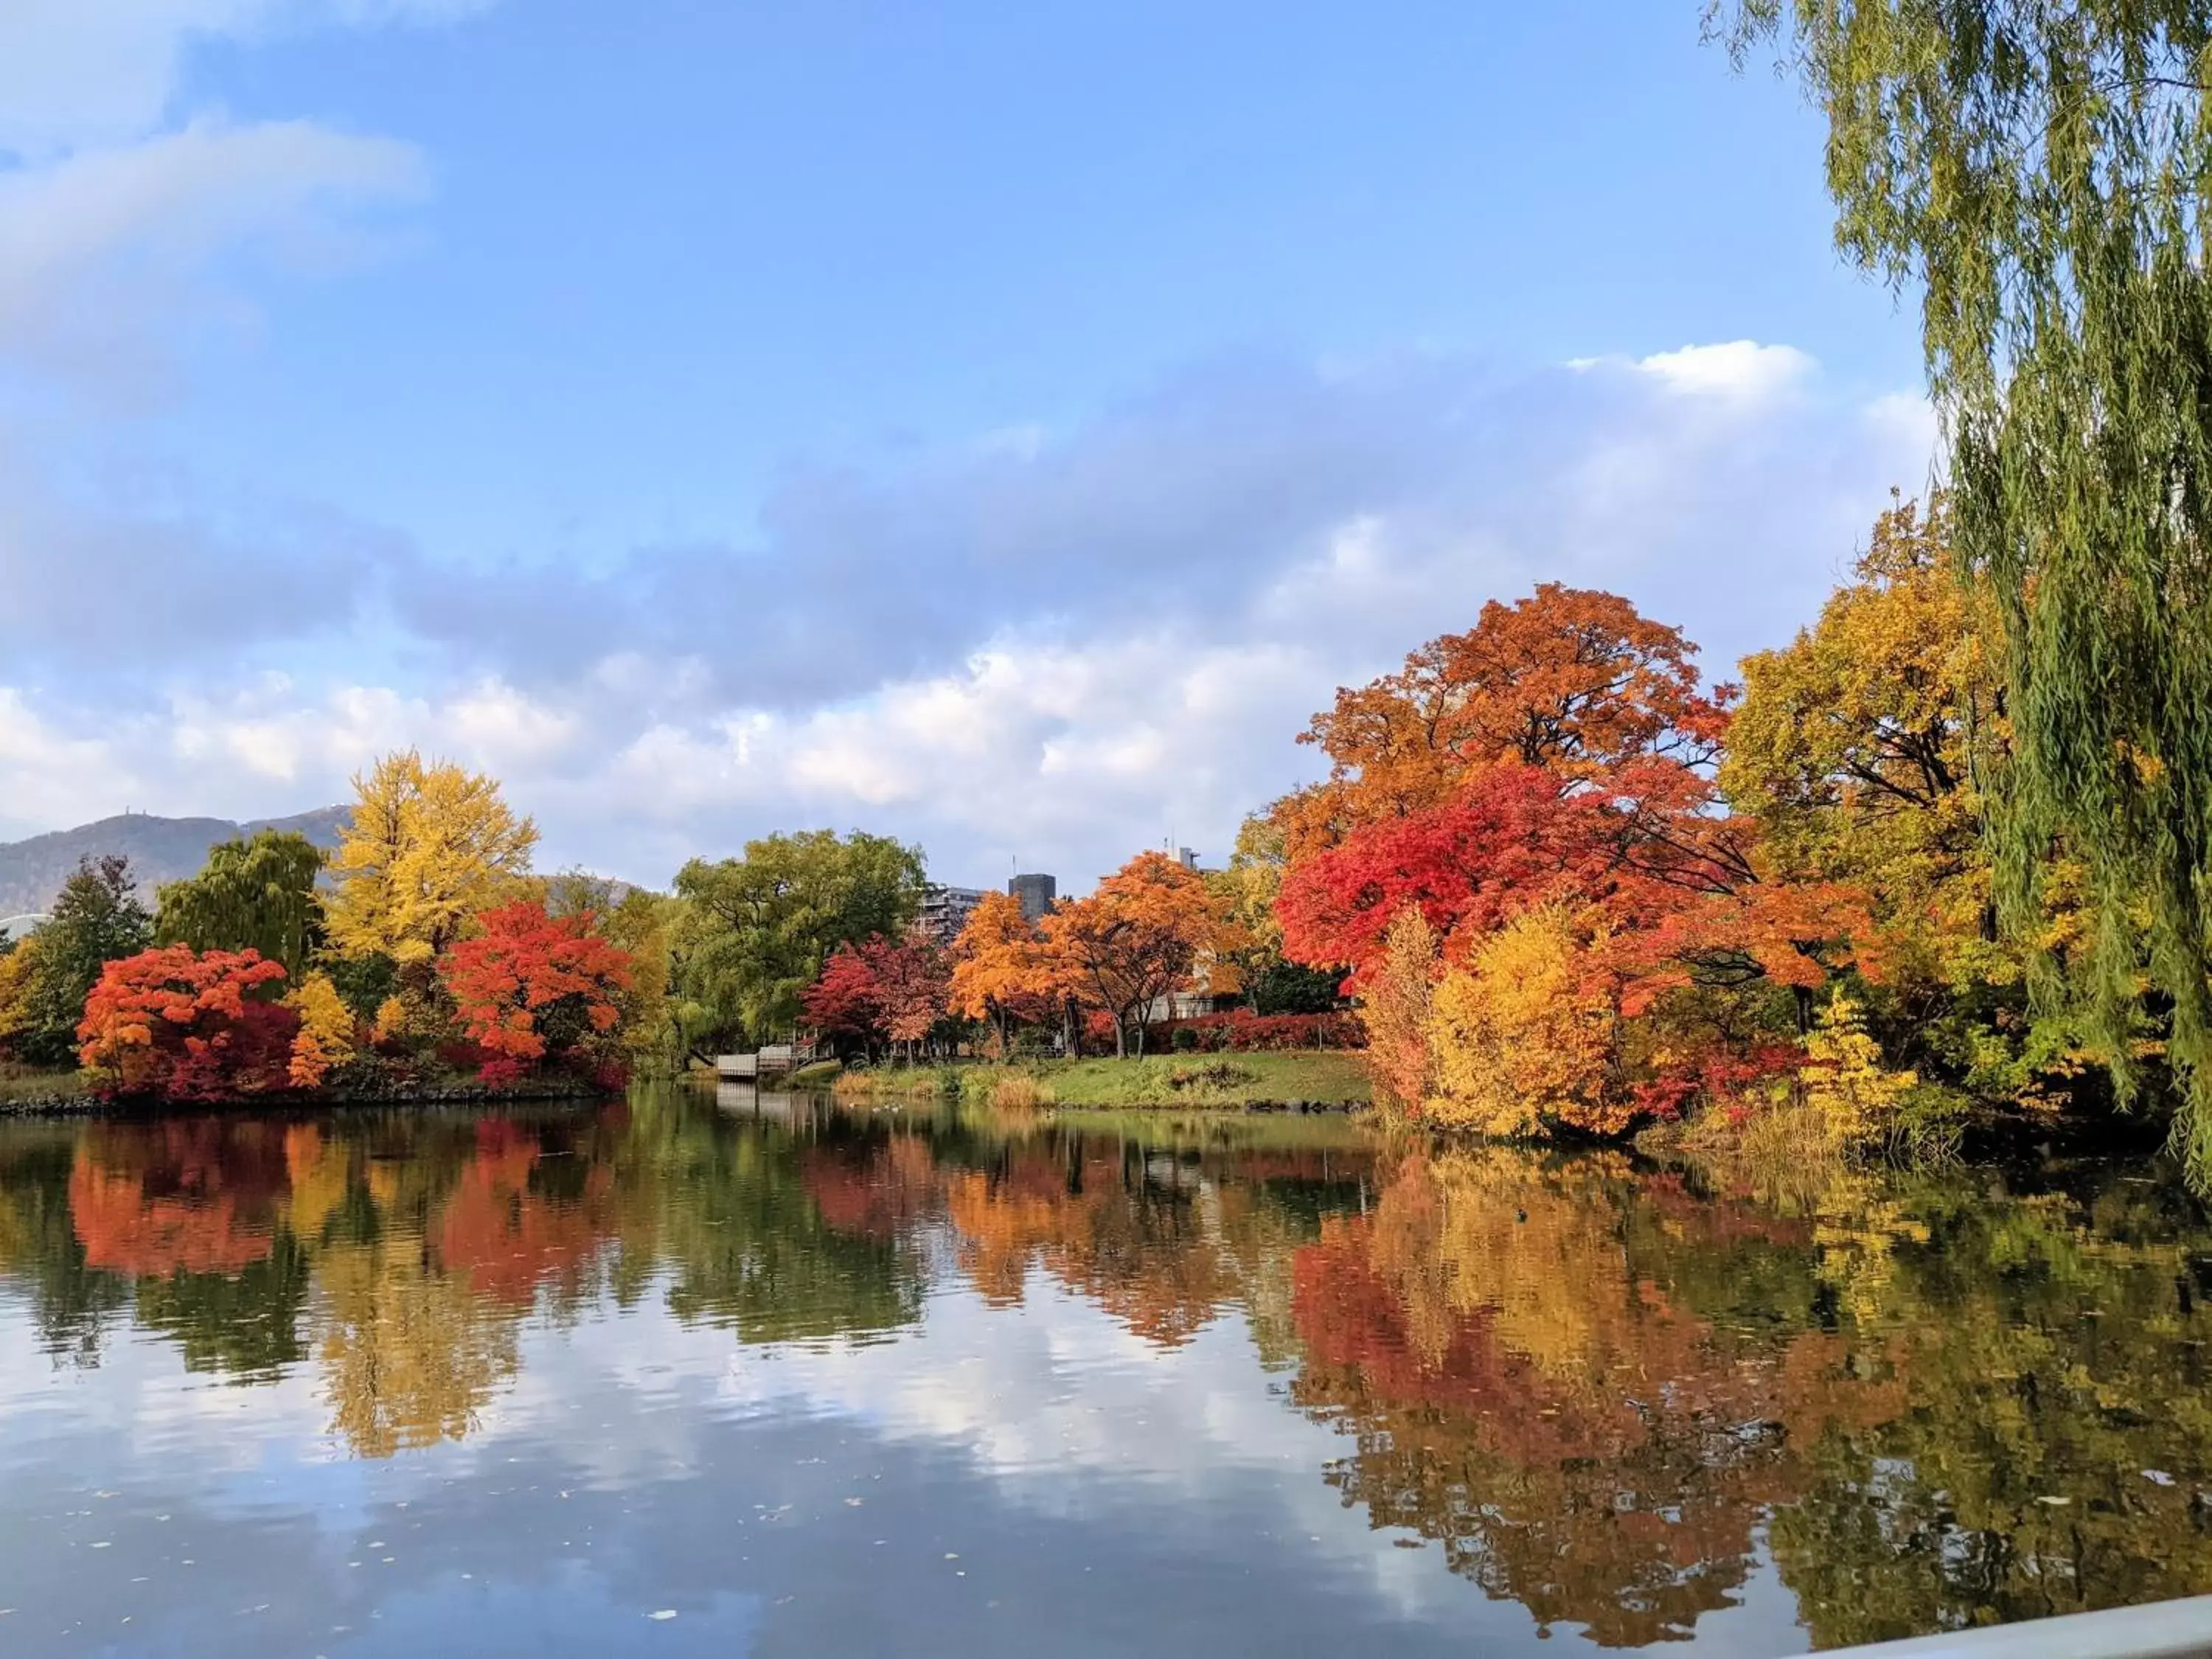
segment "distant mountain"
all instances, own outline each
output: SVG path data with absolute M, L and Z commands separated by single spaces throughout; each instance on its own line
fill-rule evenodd
M 46 909 L 83 856 L 126 855 L 143 896 L 150 905 L 158 885 L 197 873 L 211 848 L 222 842 L 267 829 L 300 832 L 320 847 L 335 848 L 341 828 L 350 819 L 350 807 L 333 806 L 288 817 L 239 823 L 212 818 L 171 818 L 135 813 L 110 817 L 89 824 L 0 845 L 0 919 Z

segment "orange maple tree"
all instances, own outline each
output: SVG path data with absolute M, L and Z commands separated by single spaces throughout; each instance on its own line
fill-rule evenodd
M 1701 767 L 1716 757 L 1734 690 L 1700 690 L 1693 647 L 1678 629 L 1648 620 L 1622 597 L 1547 583 L 1515 604 L 1486 603 L 1472 630 L 1434 639 L 1408 655 L 1401 670 L 1358 689 L 1340 688 L 1331 709 L 1316 714 L 1299 741 L 1320 746 L 1332 761 L 1328 780 L 1279 801 L 1273 811 L 1292 863 L 1335 842 L 1358 825 L 1408 815 L 1447 803 L 1470 775 L 1505 762 L 1542 769 L 1569 787 L 1643 757 L 1661 757 Z
M 81 1065 L 100 1074 L 103 1091 L 112 1094 L 158 1096 L 173 1100 L 212 1101 L 285 1088 L 297 1014 L 273 999 L 274 989 L 285 977 L 284 968 L 252 951 L 199 952 L 180 945 L 157 948 L 107 963 L 89 994 L 77 1032 Z
M 1017 1017 L 1039 1014 L 1054 986 L 1036 929 L 1024 915 L 1019 901 L 1008 893 L 988 892 L 969 915 L 953 947 L 949 992 L 952 1011 L 967 1018 L 990 1021 L 1002 1053 L 1009 1041 L 1009 1023 Z
M 1112 1021 L 1118 1055 L 1142 1050 L 1143 1028 L 1156 1005 L 1190 987 L 1201 957 L 1223 957 L 1237 945 L 1241 934 L 1229 918 L 1226 904 L 1198 874 L 1163 854 L 1148 851 L 1101 882 L 1092 896 L 1062 904 L 1043 920 L 1043 958 L 1051 972 L 1081 1000 L 1103 1012 Z

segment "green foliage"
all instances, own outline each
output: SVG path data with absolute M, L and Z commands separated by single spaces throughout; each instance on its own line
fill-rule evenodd
M 2203 93 L 2212 55 L 2212 9 L 2189 0 L 1742 0 L 1709 7 L 1708 21 L 1740 57 L 1768 39 L 1783 41 L 1828 121 L 1827 170 L 1843 249 L 1899 286 L 1918 285 L 1929 380 L 1949 433 L 1960 552 L 1967 568 L 1990 580 L 2002 617 L 2013 753 L 1992 793 L 2000 897 L 2014 933 L 2029 935 L 2042 920 L 2057 844 L 2083 860 L 2092 923 L 2081 937 L 2079 973 L 2040 975 L 2043 1000 L 2084 994 L 2123 1095 L 2136 1086 L 2132 1041 L 2146 987 L 2171 1010 L 2166 1052 L 2186 1087 L 2178 1131 L 2200 1176 L 2212 1176 L 2212 292 L 2204 241 L 2212 137 Z
M 1339 988 L 1344 975 L 1343 971 L 1288 963 L 1278 958 L 1263 965 L 1248 981 L 1247 1000 L 1254 1012 L 1260 1015 L 1328 1013 L 1335 1010 L 1340 1004 Z
M 676 1016 L 687 1046 L 702 1054 L 723 1043 L 769 1041 L 789 1030 L 799 1015 L 799 999 L 833 948 L 876 937 L 899 938 L 917 915 L 926 876 L 920 849 L 857 830 L 844 839 L 825 830 L 774 836 L 748 842 L 741 857 L 714 862 L 694 860 L 679 872 L 675 888 L 686 909 L 677 933 L 675 979 L 680 1000 Z
M 398 964 L 388 955 L 376 953 L 357 956 L 331 957 L 325 968 L 345 1006 L 363 1023 L 373 1023 L 384 1003 L 400 994 L 401 978 Z
M 198 951 L 253 950 L 283 964 L 295 980 L 322 945 L 325 933 L 323 907 L 315 888 L 325 861 L 323 851 L 300 834 L 264 830 L 249 839 L 237 838 L 213 847 L 204 868 L 193 877 L 161 886 L 155 926 L 156 944 L 187 944 Z
M 18 1058 L 32 1065 L 60 1066 L 74 1062 L 76 1030 L 88 996 L 106 963 L 132 956 L 145 949 L 152 939 L 152 917 L 137 896 L 127 860 L 118 856 L 87 857 L 67 881 L 52 909 L 50 921 L 20 950 L 31 953 L 17 1007 L 12 1012 L 10 1045 Z

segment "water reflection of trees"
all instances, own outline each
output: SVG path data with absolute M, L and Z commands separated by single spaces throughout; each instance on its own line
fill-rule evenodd
M 1333 1221 L 1298 1257 L 1293 1315 L 1307 1357 L 1293 1395 L 1353 1440 L 1329 1478 L 1379 1526 L 1411 1528 L 1439 1542 L 1453 1568 L 1550 1622 L 1578 1622 L 1601 1644 L 1628 1645 L 1688 1634 L 1699 1615 L 1735 1598 L 1764 1534 L 1816 1641 L 1834 1644 L 2212 1589 L 2204 1489 L 2212 1486 L 2212 1432 L 2191 1262 L 2208 1241 L 2193 1207 L 2119 1184 L 2085 1200 L 1988 1192 L 1966 1182 L 1850 1182 L 1792 1212 L 1595 1159 L 1537 1161 L 1498 1152 L 1407 1160 L 1368 1216 Z
M 1168 1349 L 1234 1310 L 1295 1405 L 1345 1437 L 1325 1478 L 1377 1528 L 1432 1540 L 1452 1571 L 1535 1615 L 1618 1645 L 1679 1637 L 1736 1596 L 1765 1549 L 1819 1642 L 1838 1643 L 2212 1589 L 2212 1409 L 2204 1376 L 2212 1235 L 2187 1197 L 2131 1171 L 2063 1172 L 2035 1192 L 1983 1173 L 1915 1181 L 1853 1175 L 1795 1193 L 1735 1190 L 1601 1157 L 1537 1158 L 1504 1151 L 1399 1152 L 1067 1131 L 799 1114 L 787 1124 L 735 1121 L 683 1097 L 644 1096 L 592 1117 L 361 1113 L 300 1124 L 241 1118 L 14 1128 L 0 1138 L 0 1285 L 30 1305 L 39 1336 L 60 1363 L 94 1364 L 118 1320 L 173 1340 L 186 1367 L 249 1382 L 310 1367 L 342 1440 L 372 1456 L 464 1436 L 518 1372 L 524 1327 L 654 1299 L 678 1317 L 751 1343 L 884 1339 L 917 1322 L 932 1286 L 959 1285 L 994 1307 L 1074 1297 Z

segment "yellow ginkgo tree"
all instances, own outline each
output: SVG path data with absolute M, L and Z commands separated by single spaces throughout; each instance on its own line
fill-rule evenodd
M 528 875 L 538 832 L 529 817 L 518 815 L 505 803 L 496 781 L 447 762 L 425 762 L 417 750 L 390 754 L 354 781 L 358 799 L 331 866 L 337 884 L 328 904 L 331 946 L 342 956 L 389 957 L 407 985 L 427 985 L 434 961 L 459 939 L 473 917 L 514 896 Z

